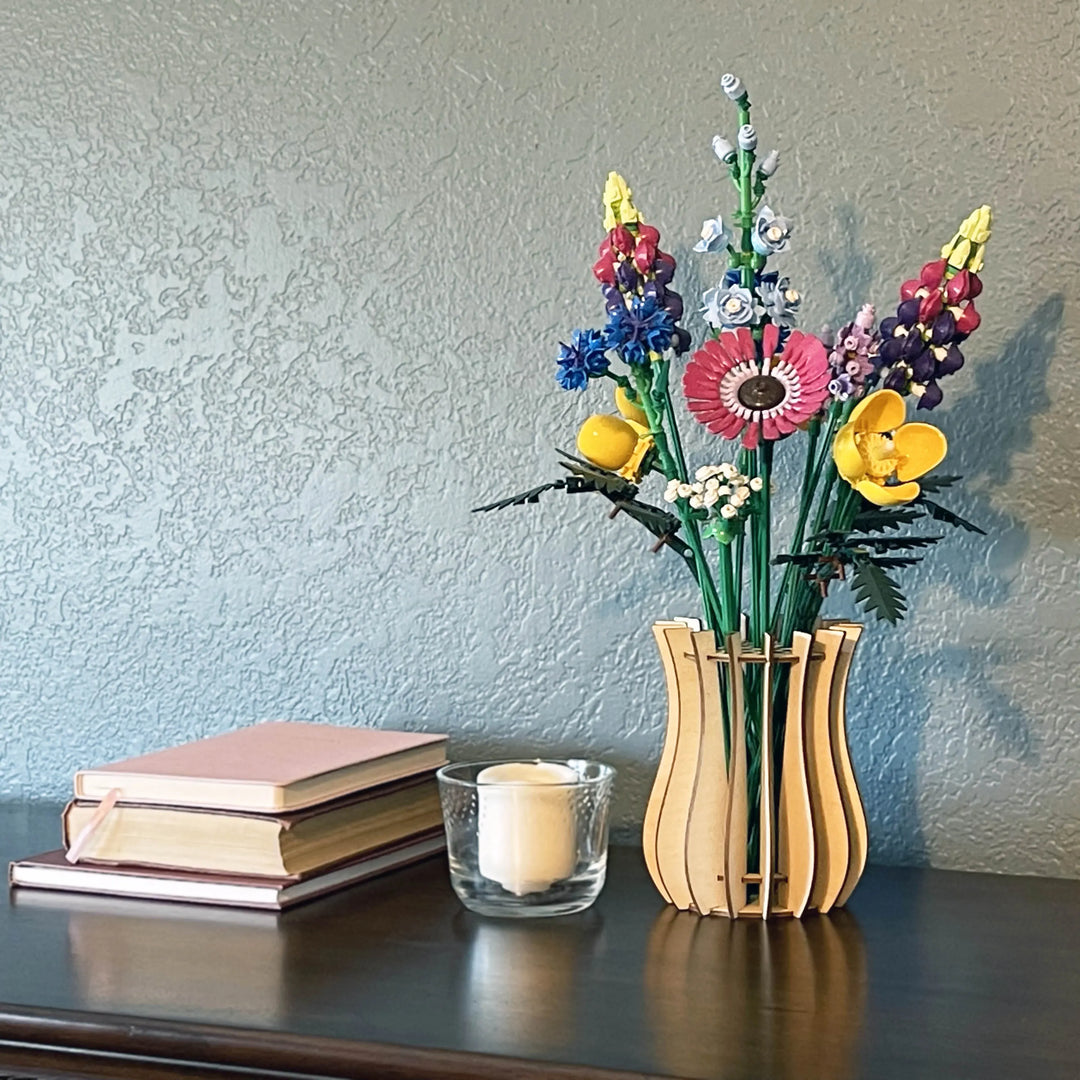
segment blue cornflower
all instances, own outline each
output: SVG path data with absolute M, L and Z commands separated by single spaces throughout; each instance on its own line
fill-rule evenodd
M 604 375 L 610 366 L 606 354 L 605 333 L 595 330 L 574 330 L 571 337 L 571 344 L 560 343 L 556 379 L 564 389 L 583 390 L 587 385 L 589 378 Z
M 672 347 L 675 330 L 674 322 L 669 312 L 660 306 L 654 297 L 632 297 L 629 305 L 611 311 L 605 333 L 607 347 L 616 350 L 628 365 L 643 365 L 649 361 L 649 353 L 661 353 Z

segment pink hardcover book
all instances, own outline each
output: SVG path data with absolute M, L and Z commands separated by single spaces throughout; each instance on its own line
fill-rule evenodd
M 444 765 L 446 735 L 382 730 L 290 721 L 267 722 L 76 773 L 73 790 L 77 799 L 103 799 L 115 790 L 119 801 L 179 806 L 260 811 L 282 811 L 302 808 Z

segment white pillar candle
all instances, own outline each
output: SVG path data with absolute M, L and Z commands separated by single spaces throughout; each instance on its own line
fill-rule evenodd
M 517 896 L 542 891 L 572 874 L 576 860 L 577 839 L 572 790 L 564 785 L 575 783 L 580 778 L 573 769 L 561 764 L 537 761 L 530 763 L 510 763 L 486 767 L 477 775 L 478 815 L 478 849 L 480 873 Z

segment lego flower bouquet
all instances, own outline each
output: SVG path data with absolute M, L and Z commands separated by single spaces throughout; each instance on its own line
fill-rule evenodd
M 990 229 L 989 207 L 974 211 L 934 259 L 900 287 L 896 309 L 879 321 L 868 303 L 834 333 L 811 334 L 795 327 L 802 296 L 774 266 L 790 249 L 794 224 L 766 202 L 780 156 L 774 151 L 759 159 L 749 96 L 738 78 L 725 74 L 720 85 L 738 113 L 735 141 L 716 135 L 712 147 L 736 194 L 735 212 L 705 221 L 694 250 L 717 267 L 699 308 L 706 339 L 692 352 L 683 299 L 673 288 L 676 261 L 660 247 L 660 231 L 645 221 L 624 178 L 611 172 L 603 193 L 605 237 L 593 268 L 607 309 L 604 327 L 574 330 L 558 351 L 556 379 L 568 391 L 611 385 L 616 412 L 595 412 L 579 428 L 576 454 L 561 454 L 566 476 L 478 509 L 489 510 L 538 501 L 545 491 L 595 492 L 653 534 L 655 551 L 673 551 L 696 580 L 702 602 L 698 616 L 654 625 L 667 677 L 670 722 L 645 826 L 646 858 L 659 890 L 679 907 L 733 916 L 795 914 L 842 904 L 858 879 L 866 854 L 865 821 L 847 750 L 843 711 L 847 672 L 862 626 L 822 619 L 823 604 L 838 587 L 849 586 L 868 615 L 895 624 L 907 610 L 898 574 L 916 565 L 942 534 L 917 527 L 928 522 L 982 532 L 937 500 L 959 477 L 934 472 L 947 456 L 947 436 L 924 418 L 943 400 L 943 382 L 963 365 L 965 342 L 979 324 L 980 272 Z M 776 535 L 773 507 L 775 456 L 789 452 L 802 479 L 791 534 Z M 672 382 L 680 382 L 689 416 L 721 441 L 711 461 L 691 463 L 684 446 Z M 655 484 L 656 502 L 641 494 Z

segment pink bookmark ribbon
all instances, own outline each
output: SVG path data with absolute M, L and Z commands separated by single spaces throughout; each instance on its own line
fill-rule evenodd
M 80 831 L 65 853 L 65 857 L 68 863 L 76 864 L 95 833 L 113 808 L 118 800 L 120 793 L 119 789 L 113 789 L 106 794 L 89 820 Z

